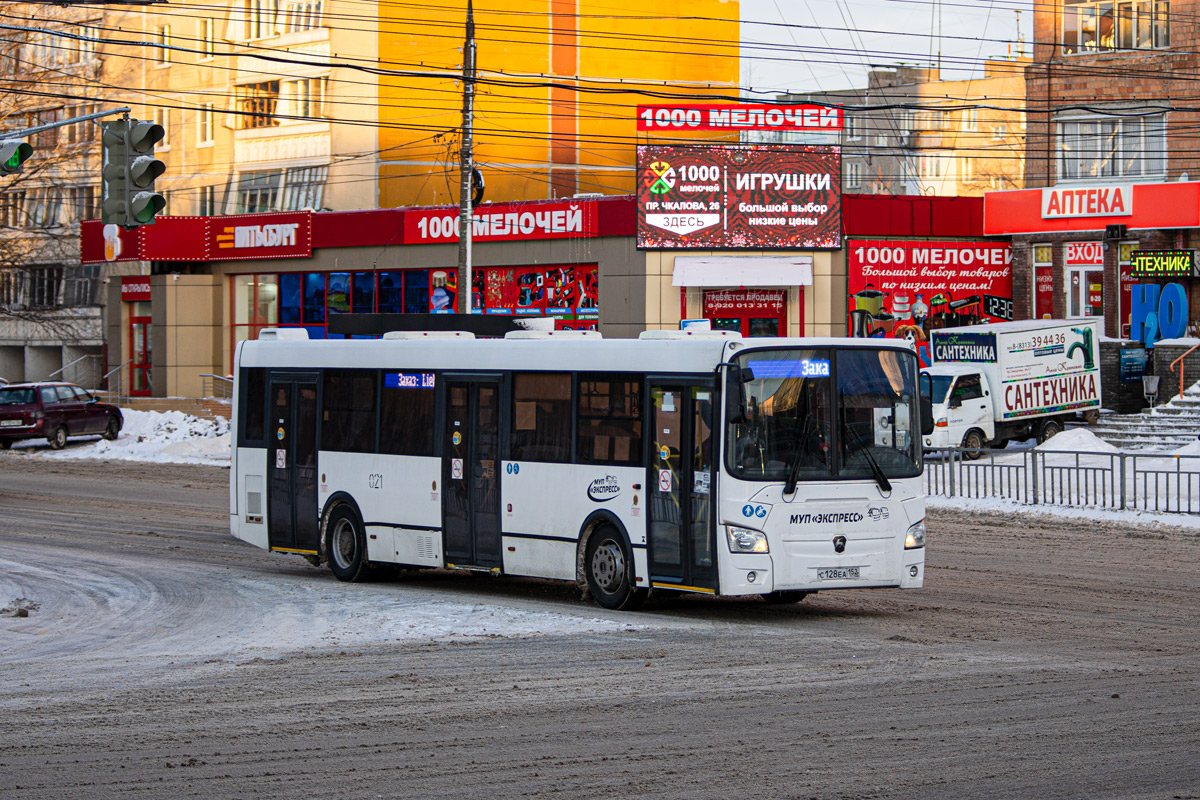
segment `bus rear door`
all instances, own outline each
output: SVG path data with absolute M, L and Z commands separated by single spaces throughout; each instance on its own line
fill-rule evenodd
M 649 484 L 650 493 L 649 551 L 652 586 L 715 593 L 717 577 L 712 518 L 712 492 L 715 484 L 714 461 L 716 446 L 712 429 L 714 392 L 711 383 L 683 382 L 651 379 L 649 383 L 651 444 Z
M 497 375 L 467 376 L 447 375 L 445 379 L 446 405 L 443 457 L 443 494 L 444 552 L 447 565 L 478 567 L 493 569 L 501 567 L 500 492 L 499 463 L 501 382 Z
M 317 496 L 317 374 L 272 374 L 270 381 L 268 429 L 270 441 L 268 495 L 268 540 L 270 549 L 316 555 L 319 547 L 319 530 Z

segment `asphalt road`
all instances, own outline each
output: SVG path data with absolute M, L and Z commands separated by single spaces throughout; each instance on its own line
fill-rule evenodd
M 369 584 L 343 585 L 297 558 L 265 553 L 228 537 L 225 469 L 38 460 L 15 452 L 0 457 L 0 798 L 134 797 L 677 798 L 1200 798 L 1200 541 L 1195 530 L 1060 520 L 1026 515 L 931 514 L 926 589 L 823 593 L 791 607 L 694 597 L 657 599 L 640 613 L 609 613 L 582 601 L 574 587 L 539 581 L 416 572 Z M 438 624 L 447 620 L 476 632 L 468 636 Z

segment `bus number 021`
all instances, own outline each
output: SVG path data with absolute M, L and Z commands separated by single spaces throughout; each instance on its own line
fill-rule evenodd
M 368 475 L 368 487 L 371 489 L 382 489 L 383 481 L 383 474 L 373 473 Z

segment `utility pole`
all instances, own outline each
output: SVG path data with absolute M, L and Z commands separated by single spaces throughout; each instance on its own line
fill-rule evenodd
M 472 137 L 474 84 L 475 80 L 475 38 L 472 0 L 467 1 L 466 35 L 463 50 L 463 94 L 462 135 L 460 155 L 460 173 L 458 308 L 459 313 L 473 313 L 472 230 L 472 201 L 473 141 Z

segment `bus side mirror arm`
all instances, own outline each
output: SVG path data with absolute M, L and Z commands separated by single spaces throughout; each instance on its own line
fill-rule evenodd
M 754 379 L 753 370 L 747 367 L 743 367 L 730 363 L 726 363 L 727 371 L 727 376 L 725 396 L 725 415 L 727 424 L 738 424 L 746 421 L 744 384 Z
M 931 399 L 927 396 L 921 394 L 919 404 L 921 432 L 923 436 L 929 436 L 934 432 L 935 428 L 933 413 L 933 405 Z

